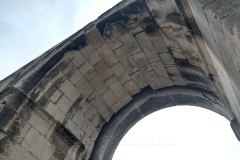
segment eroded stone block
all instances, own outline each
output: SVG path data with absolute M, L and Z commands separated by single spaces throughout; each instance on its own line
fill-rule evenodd
M 117 64 L 111 67 L 111 68 L 113 72 L 121 83 L 123 84 L 131 79 L 131 78 L 124 68 L 121 63 L 117 63 Z

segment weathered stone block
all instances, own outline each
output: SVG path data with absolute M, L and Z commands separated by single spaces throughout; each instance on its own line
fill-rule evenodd
M 174 65 L 175 63 L 175 62 L 171 54 L 169 53 L 162 53 L 158 55 L 161 57 L 162 62 L 166 65 Z
M 72 134 L 73 134 L 80 140 L 82 140 L 83 135 L 84 137 L 84 132 L 81 130 L 79 126 L 78 126 L 74 123 L 72 122 L 74 121 L 68 120 L 65 126 L 68 130 L 70 130 Z
M 80 48 L 80 50 L 92 66 L 93 66 L 100 61 L 101 61 L 102 58 L 92 45 L 93 44 L 89 44 L 87 45 L 82 48 Z
M 141 72 L 140 71 L 135 73 L 131 76 L 133 80 L 139 87 L 139 88 L 143 88 L 149 85 L 147 81 Z
M 25 138 L 22 142 L 22 146 L 32 154 L 39 159 L 49 159 L 52 155 L 54 151 L 55 147 L 44 137 L 35 129 L 31 127 Z M 40 142 L 42 143 L 39 143 Z
M 129 74 L 136 72 L 138 69 L 136 65 L 131 56 L 131 55 L 128 54 L 123 47 L 121 47 L 117 49 L 116 48 L 115 53 L 122 64 L 126 70 Z
M 123 85 L 126 90 L 132 95 L 134 95 L 139 92 L 141 91 L 139 87 L 131 80 L 129 81 Z
M 108 44 L 112 50 L 114 50 L 123 45 L 123 44 L 118 35 L 111 25 L 112 24 L 106 24 L 105 29 L 104 27 L 104 32 L 103 36 L 105 40 Z
M 166 69 L 162 62 L 163 61 L 158 61 L 150 64 L 152 65 L 152 66 L 154 70 L 159 77 L 162 77 L 169 78 L 168 74 L 167 73 Z
M 159 6 L 158 0 L 149 0 L 151 1 L 146 1 L 148 7 L 152 14 L 152 15 L 156 21 L 157 22 L 159 23 L 160 22 L 166 21 L 166 19 L 164 15 L 162 10 L 161 9 L 160 4 Z
M 25 148 L 21 146 L 17 143 L 9 139 L 6 135 L 1 132 L 0 133 L 0 139 L 1 143 L 0 148 L 1 152 L 0 159 L 3 160 L 14 160 L 18 159 L 29 160 L 33 160 L 37 159 L 36 156 L 35 156 L 28 152 Z
M 152 33 L 150 33 L 146 34 L 150 37 L 149 38 L 151 41 L 157 52 L 158 53 L 163 53 L 168 52 L 167 46 L 166 45 L 158 30 Z
M 127 104 L 131 99 L 132 101 L 132 97 L 130 95 L 125 89 L 115 76 L 114 76 L 110 78 L 109 78 L 106 82 L 111 89 L 121 102 L 123 105 Z
M 157 89 L 162 87 L 162 85 L 158 77 L 154 71 L 150 71 L 150 72 L 144 74 L 144 75 L 146 78 L 152 89 Z
M 177 49 L 177 48 L 170 47 L 170 52 L 173 54 L 174 58 L 179 59 L 186 59 L 186 58 L 182 52 L 181 49 Z
M 102 97 L 109 106 L 112 106 L 116 101 L 117 103 L 118 99 L 111 89 L 108 89 L 102 96 Z
M 136 38 L 136 39 L 145 53 L 146 53 L 146 55 L 150 63 L 156 61 L 160 60 L 160 59 L 154 47 L 149 38 L 146 34 L 145 32 L 142 32 L 140 33 L 135 36 Z
M 150 72 L 148 71 L 152 70 L 151 66 L 144 54 L 143 52 L 140 52 L 138 53 L 134 55 L 133 54 L 133 58 L 136 63 L 138 67 L 142 72 L 143 73 Z
M 82 128 L 83 125 L 85 120 L 85 116 L 84 115 L 81 111 L 82 110 L 78 110 L 77 112 L 72 119 L 73 122 L 80 128 Z
M 99 114 L 98 114 L 94 116 L 92 122 L 91 120 L 92 124 L 96 127 L 94 128 L 100 129 L 101 129 L 101 128 L 105 122 L 105 121 L 101 115 Z
M 93 78 L 97 73 L 96 72 L 87 60 L 80 51 L 70 51 L 65 54 L 69 57 L 69 58 L 74 64 L 78 70 L 82 73 L 85 78 L 89 80 Z
M 129 30 L 130 30 L 133 35 L 143 31 L 143 29 L 140 24 L 138 18 L 139 17 L 135 17 L 133 18 L 128 22 L 127 26 Z
M 63 113 L 67 114 L 72 104 L 70 100 L 65 96 L 63 95 L 57 103 L 56 105 L 60 108 L 59 109 L 63 111 Z
M 57 65 L 57 66 L 61 71 L 63 74 L 69 73 L 67 72 L 72 69 L 73 65 L 73 63 L 69 60 L 68 56 L 64 55 L 64 56 Z M 66 53 L 68 53 L 67 51 Z
M 161 28 L 163 29 L 159 30 L 160 35 L 162 36 L 164 41 L 168 48 L 169 47 L 180 48 L 179 44 L 178 43 L 177 39 L 174 34 L 174 33 L 171 29 L 165 28 Z
M 113 74 L 111 70 L 108 66 L 104 61 L 103 59 L 102 61 L 101 61 L 94 66 L 95 69 L 103 79 L 104 80 L 105 80 L 112 76 Z
M 50 78 L 52 82 L 54 82 L 60 78 L 64 76 L 62 72 L 56 67 L 57 68 L 53 68 L 47 75 L 47 77 L 49 77 Z
M 170 1 L 158 1 L 159 5 L 160 6 L 162 10 L 164 15 L 165 15 L 166 18 L 167 16 L 168 15 L 172 13 L 176 13 L 174 12 L 178 11 L 176 6 L 174 1 L 173 3 L 172 0 L 168 0 Z
M 172 86 L 174 85 L 173 81 L 171 79 L 164 77 L 158 77 L 163 87 Z
M 101 95 L 109 88 L 106 84 L 107 83 L 104 83 L 103 79 L 98 75 L 96 75 L 90 82 L 91 84 L 97 92 Z
M 95 92 L 93 92 L 90 96 L 89 98 L 90 102 L 95 109 L 98 110 L 98 111 L 105 120 L 106 121 L 108 121 L 112 115 L 113 113 L 104 100 Z
M 15 114 L 14 110 L 5 105 L 1 104 L 0 105 L 0 128 L 5 131 L 7 128 L 5 128 L 6 126 L 12 119 Z
M 62 94 L 59 90 L 55 90 L 55 91 L 51 97 L 50 98 L 53 103 L 55 103 L 59 100 L 62 95 Z
M 124 68 L 121 63 L 117 63 L 117 64 L 111 67 L 111 68 L 113 72 L 121 83 L 123 84 L 131 79 L 131 78 Z
M 13 139 L 19 143 L 21 143 L 22 140 L 28 131 L 30 127 L 30 125 L 23 120 L 23 119 L 18 116 L 14 116 L 14 117 L 10 123 L 10 124 L 7 125 L 10 127 L 7 127 L 8 129 L 6 133 L 11 139 Z
M 110 107 L 114 113 L 117 113 L 124 105 L 119 101 L 118 101 L 111 106 Z
M 116 30 L 116 31 L 118 34 L 120 38 L 124 45 L 124 47 L 128 53 L 132 55 L 136 53 L 141 51 L 141 49 L 136 41 L 134 37 L 128 30 L 129 29 L 124 29 L 122 28 L 127 28 L 127 27 L 124 23 L 123 21 L 118 21 L 120 22 L 116 22 L 114 23 Z
M 166 67 L 167 73 L 168 71 L 169 76 L 174 82 L 175 84 L 180 85 L 186 85 L 186 83 L 184 79 L 182 77 L 177 67 L 173 66 L 171 67 Z
M 75 85 L 79 80 L 83 78 L 83 76 L 78 70 L 74 68 L 75 69 L 73 69 L 67 74 L 67 78 Z
M 119 62 L 119 61 L 114 53 L 107 43 L 105 43 L 105 44 L 98 48 L 98 50 L 97 50 L 101 56 L 102 56 L 104 60 L 110 67 Z
M 47 78 L 46 77 L 44 78 L 39 82 L 38 86 L 45 92 L 50 88 L 51 85 L 52 87 L 52 82 Z
M 59 89 L 60 89 L 60 90 L 65 96 L 71 100 L 71 102 L 75 102 L 78 98 L 78 96 L 79 98 L 81 94 L 80 92 L 69 80 L 65 80 L 63 84 L 61 85 Z
M 83 130 L 85 131 L 85 135 L 90 138 L 94 132 L 95 131 L 96 131 L 95 127 L 93 125 L 90 121 L 86 120 L 85 121 L 83 125 L 82 130 Z
M 98 114 L 97 110 L 92 106 L 91 106 L 85 114 L 85 116 L 89 119 L 87 120 L 92 121 L 94 117 L 94 116 Z
M 47 105 L 46 110 L 49 114 L 53 116 L 53 118 L 60 122 L 62 122 L 64 120 L 65 116 L 65 113 L 64 115 L 63 111 L 60 110 L 58 106 L 57 106 L 51 102 Z
M 99 31 L 98 32 L 97 28 L 95 28 L 92 30 L 88 33 L 87 32 L 86 38 L 87 36 L 87 41 L 88 41 L 93 45 L 95 49 L 97 49 L 105 43 L 105 42 Z
M 91 107 L 91 103 L 90 103 L 88 98 L 84 98 L 86 99 L 83 99 L 77 107 L 79 108 L 79 111 L 80 109 L 82 113 L 85 114 L 87 110 Z
M 82 78 L 76 85 L 76 86 L 85 97 L 88 97 L 94 90 L 94 89 L 88 81 L 84 78 Z

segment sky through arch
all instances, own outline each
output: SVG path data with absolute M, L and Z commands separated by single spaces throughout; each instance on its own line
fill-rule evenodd
M 151 159 L 152 160 L 156 160 L 160 159 L 171 160 L 181 159 L 188 160 L 216 159 L 221 160 L 238 160 L 240 156 L 240 145 L 230 127 L 228 120 L 221 116 L 209 110 L 193 106 L 177 106 L 161 110 L 151 114 L 141 120 L 130 129 L 121 141 L 114 154 L 113 160 L 122 160 L 120 159 L 130 160 L 134 159 L 141 160 Z

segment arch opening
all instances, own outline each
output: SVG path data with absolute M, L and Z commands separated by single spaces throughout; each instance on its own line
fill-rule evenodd
M 239 157 L 239 149 L 240 145 L 234 136 L 226 119 L 219 115 L 199 107 L 191 106 L 176 106 L 155 112 L 145 117 L 135 124 L 124 136 L 120 142 L 113 156 L 113 160 L 126 159 L 167 159 L 169 160 L 174 159 L 221 159 L 237 160 Z
M 113 115 L 109 122 L 104 125 L 98 137 L 95 142 L 94 147 L 90 159 L 92 160 L 99 159 L 110 160 L 113 156 L 116 149 L 119 143 L 126 133 L 139 121 L 150 114 L 165 108 L 182 105 L 188 105 L 195 106 L 207 109 L 225 117 L 228 120 L 232 122 L 233 116 L 224 106 L 213 93 L 204 90 L 198 89 L 191 87 L 185 87 L 176 86 L 172 87 L 169 87 L 157 90 L 153 90 L 149 87 L 145 88 L 141 92 L 134 96 L 132 101 L 122 108 L 117 114 Z

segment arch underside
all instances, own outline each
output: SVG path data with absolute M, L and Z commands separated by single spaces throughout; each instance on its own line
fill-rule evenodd
M 222 105 L 217 102 L 215 95 L 212 94 L 203 90 L 198 89 L 190 87 L 175 86 L 169 87 L 163 89 L 153 90 L 149 87 L 145 88 L 141 92 L 134 96 L 134 99 L 115 115 L 110 119 L 112 120 L 105 124 L 95 143 L 93 151 L 90 160 L 101 159 L 107 160 L 112 159 L 114 152 L 121 140 L 128 131 L 139 121 L 146 116 L 156 111 L 170 107 L 173 107 L 179 105 L 187 105 L 200 107 L 211 110 L 216 113 L 221 114 L 224 109 L 220 106 Z
M 239 98 L 240 100 L 238 69 L 238 59 L 239 40 L 232 35 L 231 28 L 225 29 L 224 23 L 219 27 L 215 27 L 221 22 L 215 22 L 213 14 L 226 11 L 224 10 L 217 11 L 224 3 L 219 4 L 214 1 L 208 3 L 204 0 L 195 1 L 179 0 L 129 0 L 121 2 L 79 31 L 40 56 L 0 82 L 0 158 L 17 159 L 88 159 L 110 159 L 123 135 L 138 121 L 145 116 L 160 109 L 177 105 L 192 105 L 202 107 L 218 113 L 230 121 L 235 134 L 240 139 L 239 121 L 240 117 Z M 224 41 L 223 37 L 227 37 L 231 45 Z

